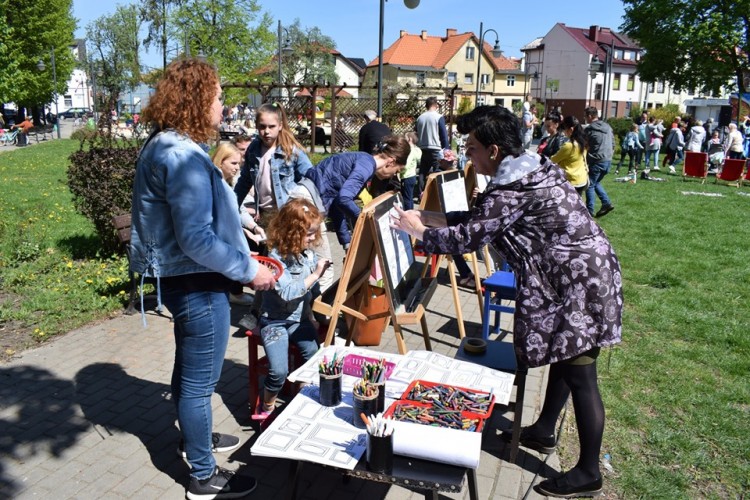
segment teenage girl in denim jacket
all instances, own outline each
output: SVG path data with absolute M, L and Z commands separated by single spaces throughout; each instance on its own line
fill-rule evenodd
M 269 371 L 264 383 L 263 400 L 254 415 L 253 419 L 265 419 L 274 408 L 276 398 L 288 374 L 288 349 L 290 340 L 297 345 L 305 361 L 311 358 L 318 349 L 317 336 L 317 325 L 312 315 L 311 305 L 313 298 L 320 293 L 318 282 L 331 261 L 318 259 L 312 247 L 320 242 L 321 234 L 320 227 L 323 222 L 320 212 L 310 200 L 298 198 L 289 201 L 270 222 L 268 233 L 269 256 L 281 262 L 284 270 L 273 289 L 264 293 L 260 321 L 262 342 L 269 362 Z
M 276 103 L 265 103 L 259 107 L 256 113 L 256 123 L 258 135 L 249 146 L 245 154 L 245 161 L 235 188 L 238 204 L 242 205 L 251 187 L 255 188 L 254 193 L 255 217 L 264 227 L 266 221 L 287 201 L 289 192 L 312 166 L 311 162 L 289 128 L 286 114 L 282 106 Z

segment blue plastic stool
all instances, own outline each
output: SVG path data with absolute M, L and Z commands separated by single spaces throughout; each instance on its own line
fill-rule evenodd
M 515 306 L 510 306 L 502 305 L 503 300 L 516 301 L 516 286 L 515 275 L 509 271 L 501 270 L 494 273 L 486 279 L 483 284 L 484 292 L 484 303 L 482 323 L 482 337 L 487 340 L 490 333 L 490 316 L 493 311 L 495 318 L 492 333 L 500 333 L 500 313 L 515 313 Z

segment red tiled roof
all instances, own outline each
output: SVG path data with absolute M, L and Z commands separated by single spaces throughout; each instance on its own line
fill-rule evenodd
M 431 67 L 437 69 L 444 69 L 446 65 L 464 45 L 469 39 L 473 39 L 475 44 L 479 43 L 478 38 L 471 32 L 440 37 L 427 35 L 423 37 L 417 34 L 403 34 L 393 44 L 383 51 L 383 64 L 422 67 Z M 485 40 L 483 52 L 493 65 L 495 69 L 519 69 L 519 61 L 502 56 L 498 58 L 493 57 L 491 53 L 493 46 Z M 379 65 L 377 56 L 367 66 L 371 67 Z
M 603 61 L 606 56 L 606 51 L 601 47 L 604 45 L 621 49 L 639 51 L 642 49 L 634 43 L 631 39 L 623 34 L 618 33 L 606 27 L 599 27 L 583 28 L 569 27 L 562 23 L 557 24 L 584 48 L 590 55 L 596 55 Z M 614 59 L 619 64 L 636 66 L 636 60 Z M 596 42 L 590 38 L 592 28 L 596 28 Z

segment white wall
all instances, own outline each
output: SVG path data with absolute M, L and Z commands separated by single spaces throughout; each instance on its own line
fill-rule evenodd
M 359 74 L 347 63 L 343 61 L 340 57 L 336 57 L 335 70 L 338 77 L 338 83 L 355 86 L 359 85 Z M 358 88 L 347 88 L 343 89 L 354 97 L 358 97 Z

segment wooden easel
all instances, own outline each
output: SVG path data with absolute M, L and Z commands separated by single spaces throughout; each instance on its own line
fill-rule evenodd
M 467 199 L 470 200 L 469 205 L 472 206 L 473 196 L 474 189 L 480 185 L 477 178 L 477 174 L 473 166 L 472 162 L 468 161 L 465 166 L 464 171 Z M 496 270 L 496 266 L 491 263 L 495 263 L 496 259 L 492 254 L 493 250 L 490 249 L 490 245 L 485 245 L 482 250 L 485 267 L 487 275 L 488 277 Z M 481 289 L 480 291 L 480 298 L 481 296 Z
M 425 305 L 431 297 L 431 293 L 427 293 L 410 304 L 402 304 L 403 281 L 394 282 L 394 269 L 397 276 L 420 276 L 421 264 L 414 260 L 411 242 L 406 234 L 388 228 L 388 233 L 384 234 L 379 221 L 384 219 L 395 202 L 401 204 L 400 195 L 390 192 L 377 197 L 364 208 L 356 222 L 350 246 L 346 256 L 341 277 L 324 295 L 317 298 L 313 304 L 313 311 L 331 317 L 324 345 L 328 347 L 333 341 L 337 320 L 340 313 L 344 314 L 350 327 L 346 345 L 350 344 L 353 333 L 351 326 L 355 319 L 367 321 L 388 316 L 395 332 L 399 353 L 403 354 L 408 351 L 402 333 L 402 325 L 421 325 L 422 333 L 426 350 L 432 350 L 425 315 Z M 368 317 L 361 312 L 361 306 L 367 298 L 369 279 L 376 256 L 382 273 L 389 311 Z M 407 244 L 402 253 L 390 252 L 394 237 Z M 425 291 L 431 287 L 434 292 L 434 284 L 432 278 L 423 278 Z M 404 259 L 410 257 L 412 262 L 404 271 Z M 331 301 L 331 292 L 335 292 Z
M 446 196 L 464 196 L 467 202 L 466 206 L 468 207 L 468 198 L 466 194 L 468 187 L 465 182 L 464 173 L 458 170 L 431 173 L 427 178 L 419 209 L 445 213 L 450 207 L 446 200 Z M 452 291 L 460 337 L 462 340 L 465 336 L 465 329 L 456 278 L 455 264 L 451 255 L 440 255 L 434 267 L 439 268 L 443 256 L 448 260 L 448 272 L 451 283 Z M 479 269 L 476 254 L 472 251 L 472 265 L 475 278 L 475 287 L 480 311 L 483 307 L 483 300 L 479 275 Z M 461 189 L 448 194 L 443 191 L 449 184 L 453 184 L 460 180 Z M 427 263 L 425 263 L 423 274 L 427 269 Z M 427 261 L 430 262 L 429 255 Z

